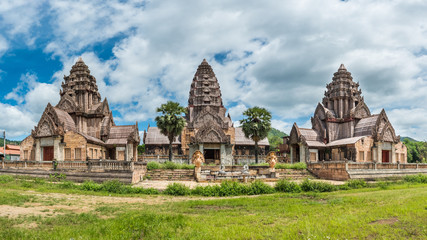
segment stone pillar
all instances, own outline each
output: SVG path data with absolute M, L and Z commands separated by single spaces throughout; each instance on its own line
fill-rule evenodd
M 338 103 L 337 99 L 334 99 L 334 111 L 337 116 L 338 113 Z
M 343 116 L 343 99 L 339 99 L 339 118 L 342 118 Z
M 391 149 L 392 148 L 390 152 L 391 152 L 391 158 L 390 158 L 392 163 L 397 163 L 398 159 L 396 159 L 395 149 L 395 145 L 394 143 L 390 144 L 392 145 Z
M 380 142 L 378 142 L 377 158 L 377 163 L 381 163 L 382 161 L 382 143 Z
M 344 111 L 344 115 L 348 113 L 349 112 L 348 108 L 349 106 L 348 101 L 349 100 L 345 99 Z
M 299 145 L 300 151 L 300 157 L 299 161 L 302 162 L 306 162 L 305 151 L 305 150 L 304 146 L 300 143 Z
M 40 143 L 40 139 L 35 139 L 36 144 L 35 151 L 35 161 L 42 161 L 42 156 Z
M 290 161 L 291 165 L 293 162 L 293 158 L 294 152 L 293 154 L 294 150 L 294 147 L 292 146 L 290 146 Z

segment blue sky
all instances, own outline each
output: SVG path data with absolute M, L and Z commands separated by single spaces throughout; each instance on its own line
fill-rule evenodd
M 34 128 L 48 102 L 55 104 L 59 101 L 60 82 L 80 55 L 96 78 L 102 98 L 107 97 L 117 124 L 132 124 L 138 120 L 140 132 L 149 124 L 154 125 L 155 108 L 168 100 L 178 101 L 186 107 L 191 82 L 197 67 L 205 57 L 212 66 L 220 83 L 224 103 L 236 124 L 245 108 L 256 106 L 267 107 L 273 114 L 273 126 L 288 133 L 294 122 L 303 127 L 311 127 L 310 119 L 329 82 L 341 63 L 345 64 L 355 80 L 359 82 L 365 101 L 373 113 L 379 113 L 384 107 L 398 134 L 422 140 L 427 139 L 427 21 L 427 1 L 396 1 L 340 0 L 316 1 L 301 0 L 283 1 L 201 1 L 189 0 L 184 4 L 173 0 L 157 1 L 91 1 L 43 0 L 37 1 L 8 0 L 0 2 L 0 130 L 6 130 L 10 139 L 22 140 Z

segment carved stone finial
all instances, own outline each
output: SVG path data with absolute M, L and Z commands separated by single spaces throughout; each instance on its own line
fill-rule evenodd
M 267 154 L 265 162 L 269 163 L 269 167 L 272 169 L 274 169 L 277 162 L 277 157 L 274 151 L 271 151 Z
M 197 168 L 201 167 L 201 166 L 205 161 L 205 159 L 202 152 L 198 150 L 197 150 L 193 153 L 191 161 L 192 161 L 192 162 Z

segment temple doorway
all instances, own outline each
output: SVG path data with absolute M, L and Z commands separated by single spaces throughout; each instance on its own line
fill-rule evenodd
M 298 144 L 293 144 L 292 147 L 293 152 L 293 156 L 291 157 L 293 157 L 292 162 L 300 162 L 300 148 Z
M 49 146 L 47 147 L 43 147 L 43 161 L 52 161 L 54 157 L 54 151 L 53 146 Z
M 219 165 L 220 163 L 220 149 L 204 149 L 205 164 L 214 164 Z
M 382 162 L 385 163 L 389 163 L 390 161 L 390 151 L 388 150 L 382 150 Z

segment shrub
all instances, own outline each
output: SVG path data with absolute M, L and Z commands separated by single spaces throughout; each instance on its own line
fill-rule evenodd
M 208 185 L 208 186 L 201 187 L 203 186 L 198 186 L 191 191 L 191 195 L 210 196 L 220 196 L 218 195 L 219 191 L 219 186 L 215 185 L 216 186 L 212 186 Z
M 90 191 L 101 191 L 103 186 L 100 184 L 98 184 L 90 180 L 91 181 L 86 181 L 82 183 L 79 187 L 81 190 Z
M 160 169 L 161 167 L 159 163 L 157 162 L 148 162 L 147 165 L 147 170 Z
M 316 182 L 305 179 L 301 185 L 301 187 L 302 191 L 307 192 L 311 191 L 318 192 L 329 192 L 334 191 L 339 189 L 335 186 L 331 184 L 323 182 Z
M 408 175 L 403 178 L 403 180 L 407 182 L 418 183 L 427 183 L 427 175 L 419 174 L 415 175 Z
M 276 191 L 281 192 L 296 193 L 301 192 L 301 188 L 297 183 L 288 181 L 288 180 L 283 179 L 281 180 L 280 180 L 276 183 L 275 188 Z
M 183 196 L 191 194 L 191 189 L 183 184 L 177 183 L 172 183 L 174 184 L 169 184 L 164 192 L 164 194 L 178 196 Z
M 169 161 L 166 162 L 162 164 L 162 168 L 167 169 L 178 169 L 178 167 L 176 163 Z
M 220 185 L 219 187 L 212 189 L 218 191 L 218 193 L 214 195 L 216 196 L 231 196 L 244 195 L 248 193 L 250 191 L 249 190 L 248 186 L 235 181 L 223 181 Z
M 376 183 L 377 184 L 375 185 L 381 189 L 388 189 L 388 188 L 391 183 L 389 182 L 384 181 L 380 181 Z
M 69 181 L 65 181 L 63 182 L 58 185 L 60 187 L 58 188 L 67 189 L 71 189 L 76 187 L 76 186 L 73 182 Z
M 360 179 L 352 179 L 348 181 L 343 185 L 340 187 L 343 189 L 355 189 L 366 188 L 368 186 L 366 182 L 364 180 Z
M 250 184 L 247 194 L 249 195 L 253 195 L 266 194 L 273 193 L 275 192 L 274 188 L 263 182 L 259 180 L 256 180 Z
M 194 169 L 195 167 L 195 165 L 191 164 L 180 164 L 179 169 Z
M 280 163 L 276 164 L 275 168 L 278 169 L 294 169 L 299 170 L 306 169 L 307 167 L 305 163 L 303 162 L 298 162 L 300 163 L 288 164 L 284 163 Z
M 157 189 L 151 188 L 134 187 L 130 187 L 131 192 L 129 193 L 141 194 L 154 195 L 159 194 L 159 191 Z
M 14 181 L 14 178 L 12 176 L 8 175 L 0 175 L 0 183 L 6 183 Z
M 117 180 L 109 180 L 111 181 L 106 181 L 102 183 L 102 190 L 112 193 L 127 193 L 128 191 L 123 183 Z

